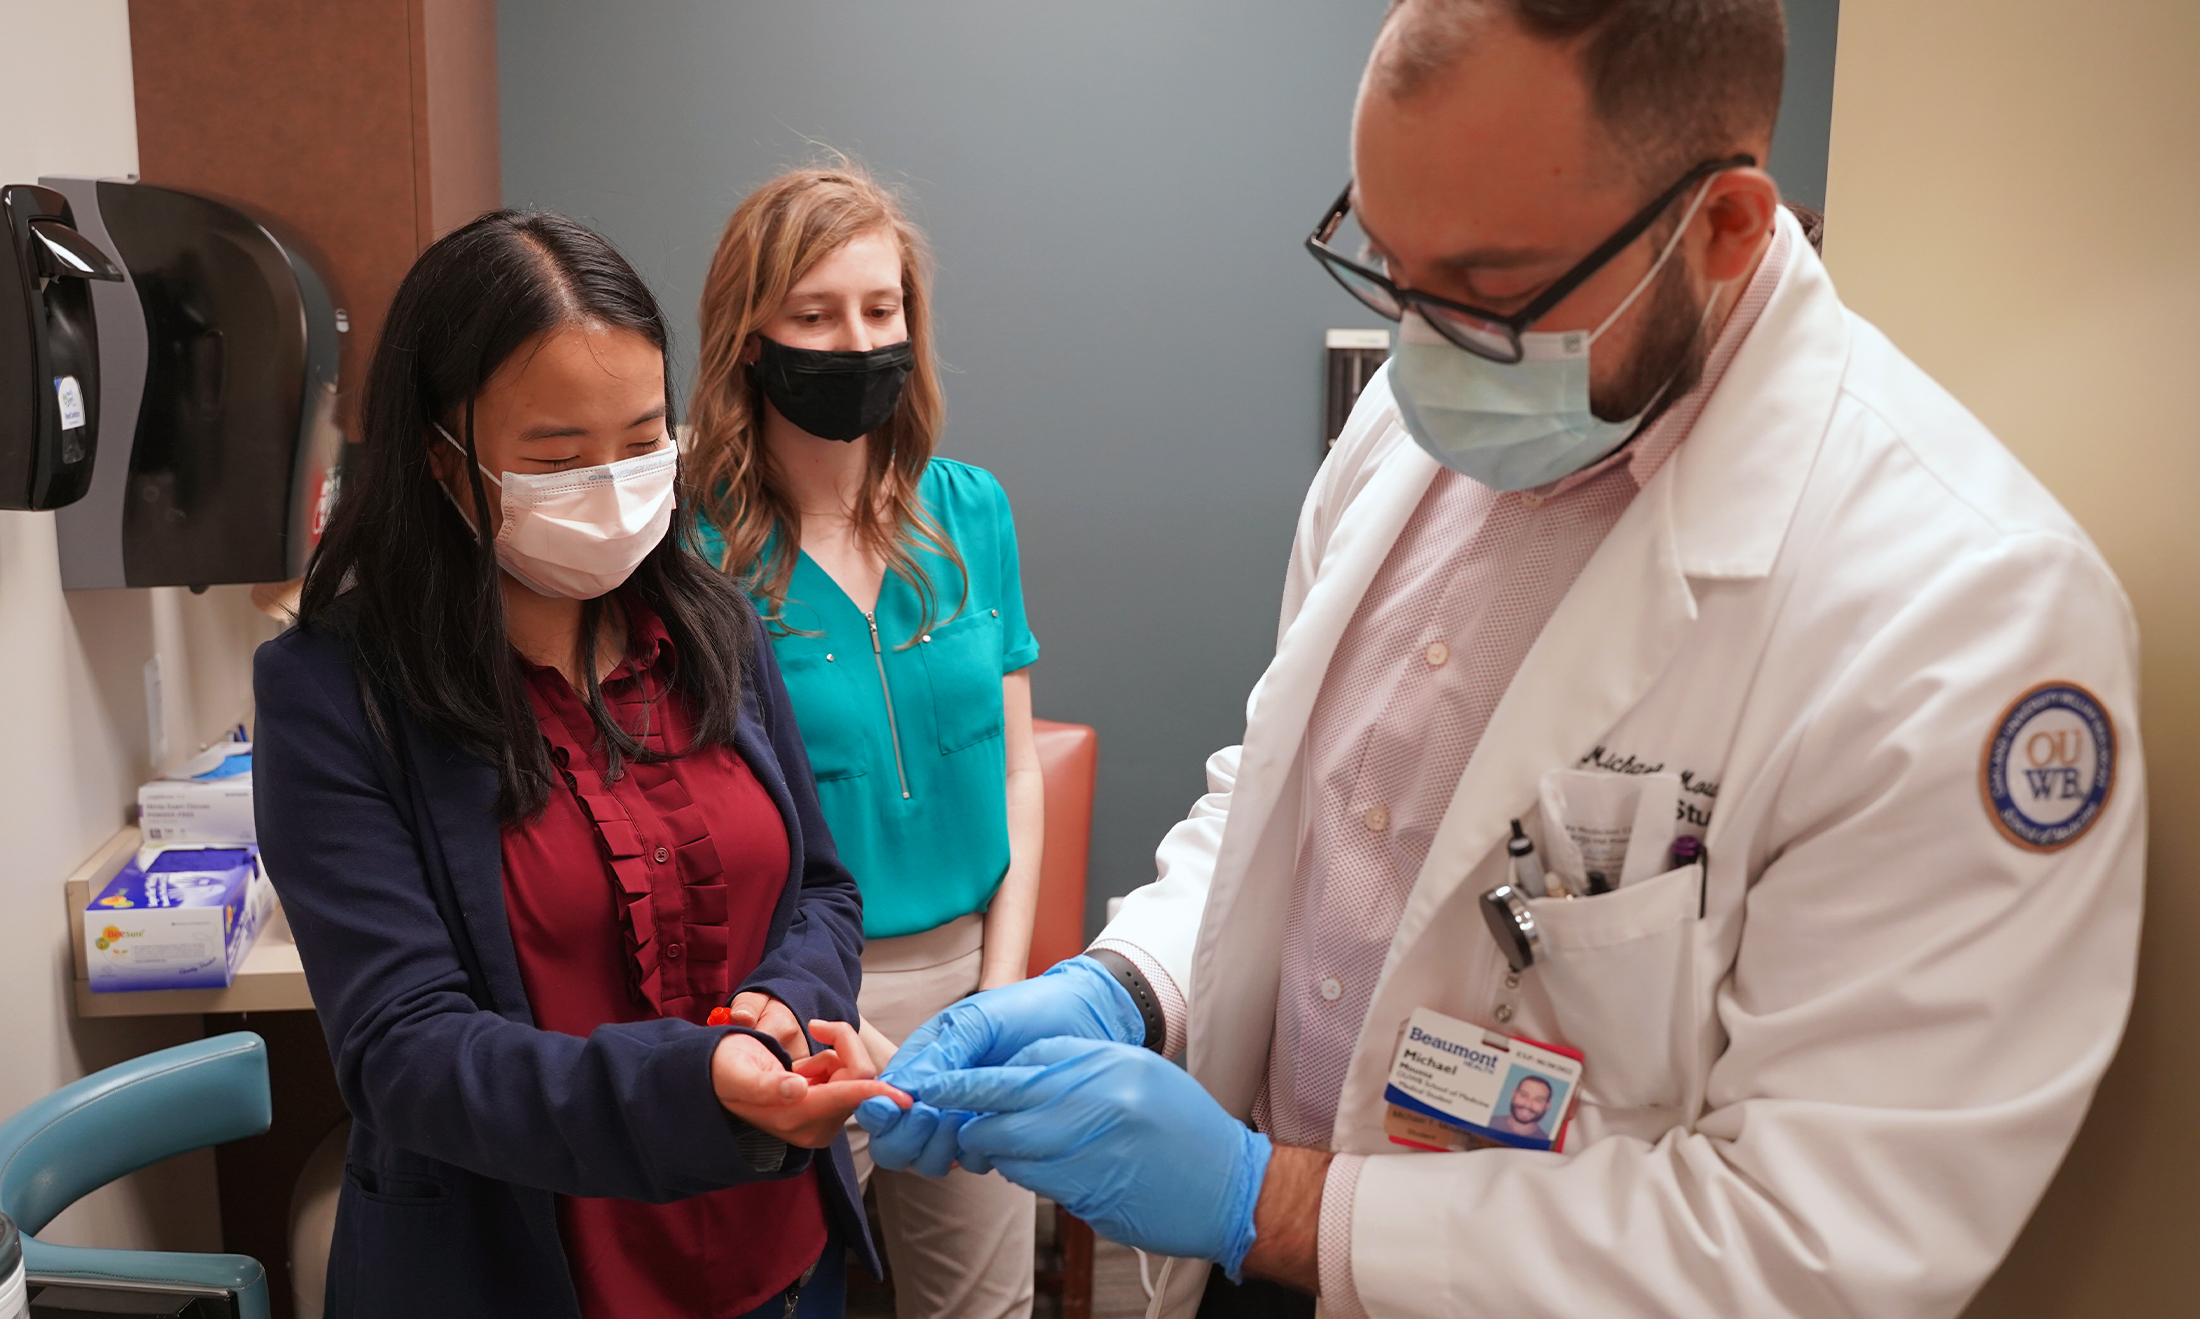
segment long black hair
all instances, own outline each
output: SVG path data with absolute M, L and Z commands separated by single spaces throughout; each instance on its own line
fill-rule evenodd
M 499 771 L 498 811 L 507 822 L 533 815 L 547 803 L 554 772 L 528 700 L 524 663 L 508 641 L 483 479 L 475 459 L 474 400 L 495 372 L 530 340 L 565 326 L 593 323 L 636 332 L 666 355 L 667 433 L 674 426 L 671 362 L 663 314 L 641 278 L 604 238 L 564 216 L 503 211 L 487 214 L 435 242 L 420 255 L 396 293 L 370 366 L 362 402 L 362 443 L 349 463 L 330 523 L 308 569 L 299 610 L 300 626 L 327 625 L 353 645 L 375 731 L 388 743 L 385 698 Z M 686 698 L 697 745 L 732 745 L 754 639 L 754 611 L 736 586 L 688 549 L 697 497 L 684 466 L 671 527 L 621 589 L 659 615 L 675 647 L 673 690 Z M 584 601 L 576 658 L 588 705 L 615 775 L 624 760 L 656 760 L 685 748 L 654 752 L 609 714 L 597 683 L 596 645 L 607 602 Z M 453 421 L 466 454 L 476 533 L 458 514 L 430 464 L 436 423 Z

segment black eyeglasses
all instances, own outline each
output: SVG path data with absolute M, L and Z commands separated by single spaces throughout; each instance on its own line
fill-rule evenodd
M 1744 154 L 1698 164 L 1518 313 L 1509 316 L 1395 285 L 1385 274 L 1328 246 L 1351 211 L 1350 184 L 1305 243 L 1309 251 L 1346 290 L 1377 314 L 1397 322 L 1410 308 L 1453 344 L 1489 360 L 1510 365 L 1523 359 L 1521 335 L 1635 240 L 1692 184 L 1718 172 L 1756 165 L 1755 157 Z

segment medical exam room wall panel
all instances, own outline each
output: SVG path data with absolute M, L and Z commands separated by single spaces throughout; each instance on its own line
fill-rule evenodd
M 1789 44 L 1779 121 L 1771 152 L 1770 168 L 1787 199 L 1822 211 L 1825 204 L 1828 135 L 1833 99 L 1840 0 L 1784 0 Z
M 2187 0 L 1937 0 L 1848 0 L 1842 7 L 1828 190 L 1827 259 L 1844 297 L 1972 408 L 2069 507 L 2102 548 L 2135 604 L 2142 641 L 2142 732 L 2151 780 L 2149 886 L 2137 1001 L 2121 1051 L 2059 1176 L 2007 1262 L 1968 1312 L 1972 1319 L 2182 1316 L 2200 1312 L 2200 1052 L 2192 1032 L 2200 1014 L 2200 697 L 2200 380 L 2200 252 L 2191 235 L 2200 197 L 2200 8 Z
M 252 609 L 243 587 L 216 587 L 201 597 L 176 589 L 61 592 L 53 512 L 0 512 L 0 723 L 8 748 L 0 769 L 0 1018 L 0 1117 L 89 1072 L 199 1035 L 197 1018 L 75 1019 L 71 999 L 71 961 L 62 897 L 64 879 L 125 824 L 138 784 L 156 771 L 144 676 L 149 660 L 161 666 L 163 701 L 159 737 L 177 759 L 250 713 L 249 656 L 274 626 Z M 128 11 L 123 0 L 0 0 L 0 79 L 12 100 L 0 123 L 0 182 L 29 182 L 48 174 L 125 175 L 138 168 Z M 59 1243 L 142 1249 L 219 1249 L 212 1155 L 199 1152 L 161 1164 L 96 1192 L 64 1213 L 42 1236 Z
M 271 0 L 138 0 L 130 9 L 143 181 L 223 198 L 281 222 L 312 250 L 350 322 L 340 367 L 345 429 L 355 439 L 358 391 L 389 299 L 417 253 L 438 235 L 499 204 L 494 0 L 349 0 L 340 4 Z
M 1043 646 L 1034 692 L 1042 716 L 1096 725 L 1102 737 L 1090 893 L 1094 928 L 1107 897 L 1151 879 L 1153 846 L 1202 791 L 1204 758 L 1241 736 L 1245 698 L 1271 654 L 1284 563 L 1298 507 L 1320 452 L 1323 329 L 1377 325 L 1307 259 L 1300 243 L 1347 176 L 1351 99 L 1386 0 L 1132 0 L 1086 5 L 936 0 L 921 5 L 661 3 L 614 7 L 581 0 L 504 0 L 499 7 L 505 199 L 580 215 L 616 240 L 657 288 L 673 317 L 684 371 L 695 360 L 694 310 L 715 238 L 734 203 L 778 169 L 838 146 L 903 187 L 937 251 L 939 340 L 950 412 L 942 452 L 994 470 L 1017 508 L 1032 625 Z M 1810 202 L 1822 192 L 1834 0 L 1796 0 L 1795 96 L 1775 156 Z
M 1305 256 L 1299 244 L 1348 176 L 1348 123 L 1358 72 L 1386 0 L 1118 0 L 1107 5 L 938 0 L 916 5 L 667 3 L 614 8 L 582 0 L 505 0 L 499 11 L 506 201 L 567 211 L 601 227 L 634 259 L 673 314 L 683 376 L 695 361 L 695 307 L 716 237 L 736 201 L 779 169 L 817 156 L 812 141 L 847 150 L 903 189 L 938 252 L 937 321 L 949 415 L 942 452 L 995 472 L 1016 508 L 1032 628 L 1043 646 L 1034 681 L 1038 713 L 1099 728 L 1100 769 L 1089 894 L 1092 908 L 1151 876 L 1154 843 L 1202 790 L 1201 762 L 1241 734 L 1245 697 L 1273 648 L 1282 573 L 1298 506 L 1321 453 L 1323 328 L 1376 325 Z

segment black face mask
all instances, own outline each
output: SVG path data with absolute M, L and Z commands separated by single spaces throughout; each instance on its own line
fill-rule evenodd
M 807 433 L 825 439 L 851 442 L 882 427 L 893 415 L 915 362 L 913 345 L 906 341 L 866 352 L 814 350 L 790 347 L 759 335 L 760 357 L 747 371 L 769 401 L 788 420 Z

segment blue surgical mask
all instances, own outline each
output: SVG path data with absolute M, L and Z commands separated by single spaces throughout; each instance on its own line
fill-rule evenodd
M 1418 444 L 1439 463 L 1492 489 L 1515 492 L 1545 485 L 1590 466 L 1622 445 L 1640 424 L 1643 413 L 1618 421 L 1599 420 L 1591 409 L 1590 368 L 1592 344 L 1648 289 L 1672 254 L 1708 190 L 1707 182 L 1642 280 L 1595 330 L 1522 333 L 1523 360 L 1513 364 L 1496 363 L 1452 344 L 1412 311 L 1401 322 L 1399 347 L 1391 368 L 1391 383 L 1405 426 Z

